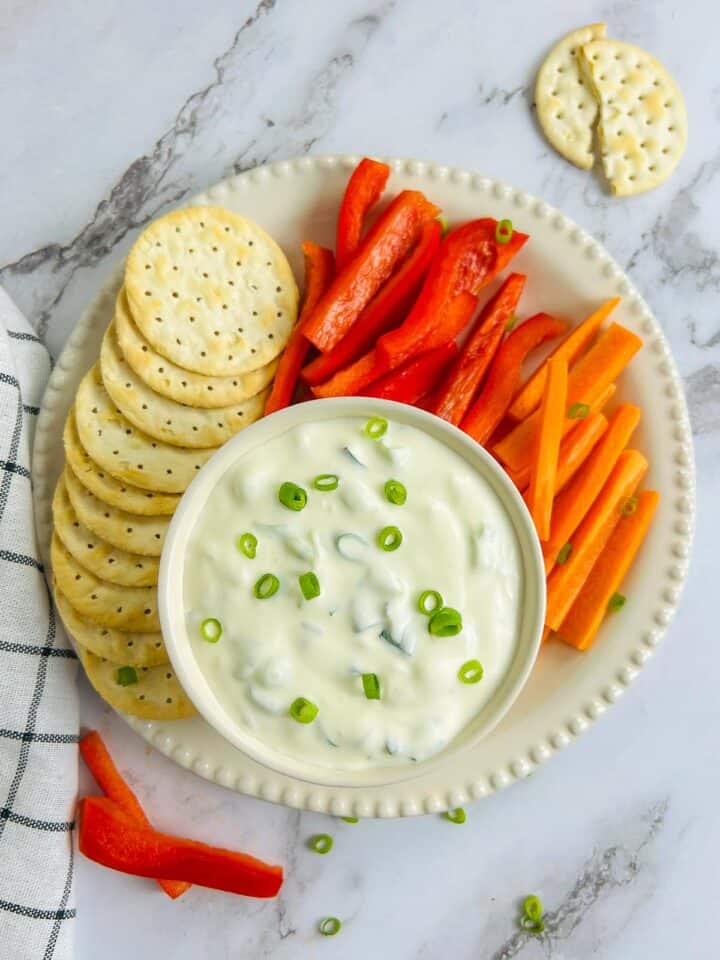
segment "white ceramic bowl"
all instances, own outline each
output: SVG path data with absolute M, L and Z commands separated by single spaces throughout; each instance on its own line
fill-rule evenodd
M 379 786 L 420 775 L 452 753 L 476 744 L 500 721 L 517 697 L 528 678 L 540 646 L 545 610 L 545 577 L 540 545 L 526 506 L 508 476 L 485 450 L 457 428 L 426 412 L 410 406 L 382 400 L 350 397 L 312 401 L 288 408 L 263 419 L 239 433 L 206 463 L 183 497 L 169 527 L 162 554 L 159 578 L 159 610 L 164 640 L 176 674 L 200 714 L 222 736 L 253 759 L 271 769 L 315 784 L 355 786 Z M 524 580 L 520 624 L 513 659 L 494 696 L 453 742 L 438 755 L 422 763 L 355 771 L 337 771 L 305 763 L 270 748 L 233 720 L 222 705 L 197 664 L 186 629 L 183 598 L 184 566 L 188 539 L 209 496 L 225 471 L 247 452 L 301 423 L 346 417 L 369 417 L 375 415 L 419 428 L 460 455 L 489 482 L 510 517 L 520 546 Z

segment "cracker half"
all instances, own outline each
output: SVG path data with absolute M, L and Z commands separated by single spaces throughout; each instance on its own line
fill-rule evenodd
M 666 180 L 675 169 L 685 149 L 687 141 L 687 115 L 683 97 L 673 78 L 662 65 L 645 51 L 632 44 L 611 40 L 596 40 L 583 45 L 580 58 L 581 67 L 600 104 L 600 119 L 597 129 L 604 171 L 613 193 L 619 196 L 633 195 L 654 188 Z
M 161 631 L 157 609 L 157 592 L 155 587 L 124 587 L 101 580 L 85 567 L 78 563 L 63 545 L 58 536 L 54 533 L 51 544 L 51 562 L 53 574 L 58 587 L 78 613 L 97 624 L 128 632 L 155 633 Z
M 143 381 L 155 392 L 177 402 L 204 409 L 212 409 L 235 405 L 258 394 L 271 383 L 277 368 L 277 359 L 249 373 L 232 376 L 206 376 L 180 367 L 157 352 L 142 334 L 132 318 L 123 288 L 118 298 L 114 319 L 116 332 L 121 351 L 128 364 Z
M 156 439 L 181 447 L 206 449 L 220 446 L 243 428 L 259 419 L 264 411 L 266 393 L 261 393 L 235 406 L 210 410 L 194 408 L 177 402 L 155 392 L 138 376 L 123 356 L 113 321 L 108 328 L 102 342 L 100 363 L 103 383 L 110 397 L 124 416 L 134 425 Z
M 97 498 L 79 482 L 72 472 L 66 467 L 64 480 L 70 502 L 78 520 L 92 532 L 117 548 L 156 561 L 160 554 L 171 518 L 134 515 L 107 504 Z
M 598 103 L 581 71 L 578 59 L 582 45 L 605 36 L 606 27 L 605 23 L 596 23 L 575 30 L 563 37 L 553 49 L 541 67 L 537 78 L 535 95 L 538 119 L 547 138 L 557 151 L 574 164 L 584 169 L 590 169 L 594 162 L 593 143 L 594 127 L 598 113 Z
M 160 633 L 125 633 L 98 625 L 80 615 L 56 586 L 54 593 L 55 603 L 67 631 L 76 642 L 99 657 L 118 663 L 136 666 L 153 666 L 169 662 L 166 649 Z
M 150 720 L 174 720 L 193 716 L 196 711 L 180 685 L 170 665 L 133 668 L 136 681 L 129 685 L 123 685 L 119 682 L 121 669 L 130 665 L 115 663 L 97 656 L 89 650 L 78 644 L 78 653 L 89 681 L 97 693 L 116 710 L 134 717 Z
M 70 500 L 65 481 L 65 475 L 61 475 L 56 486 L 52 506 L 55 531 L 68 551 L 83 565 L 101 579 L 124 586 L 154 586 L 158 583 L 159 563 L 158 557 L 150 557 L 128 552 L 111 544 L 95 534 L 79 520 Z M 66 466 L 65 472 L 81 491 L 85 490 Z
M 143 231 L 130 252 L 126 265 L 125 290 L 136 325 L 158 352 L 180 366 L 205 375 L 224 376 L 250 372 L 271 362 L 286 345 L 297 316 L 298 291 L 288 261 L 276 242 L 257 225 L 223 208 L 199 207 L 178 210 L 156 220 Z
M 76 423 L 81 444 L 96 464 L 120 480 L 149 490 L 167 493 L 183 493 L 197 473 L 213 453 L 212 449 L 202 450 L 176 447 L 153 438 L 134 426 L 120 413 L 103 386 L 98 364 L 88 372 L 79 385 L 75 406 Z
M 171 515 L 176 508 L 180 498 L 179 494 L 165 494 L 142 489 L 117 479 L 93 461 L 80 442 L 73 408 L 68 415 L 64 429 L 63 439 L 66 461 L 72 471 L 84 486 L 104 502 L 136 514 L 150 516 Z

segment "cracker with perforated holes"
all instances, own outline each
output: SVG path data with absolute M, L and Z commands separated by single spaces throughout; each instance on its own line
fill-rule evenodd
M 102 383 L 98 364 L 83 378 L 78 388 L 75 406 L 76 422 L 80 441 L 94 462 L 118 479 L 149 490 L 167 493 L 183 493 L 198 472 L 214 451 L 210 449 L 199 450 L 174 446 L 155 439 L 135 427 L 119 412 Z
M 119 664 L 99 657 L 78 643 L 78 654 L 90 683 L 101 698 L 121 713 L 148 720 L 169 721 L 193 716 L 196 712 L 191 702 L 180 685 L 170 665 L 131 668 L 126 664 Z M 123 666 L 125 675 L 121 673 Z
M 613 193 L 619 196 L 629 196 L 652 189 L 666 180 L 675 169 L 685 149 L 687 138 L 687 115 L 683 97 L 674 80 L 663 66 L 645 51 L 631 44 L 612 40 L 596 40 L 583 45 L 580 57 L 580 65 L 600 104 L 600 118 L 597 128 L 603 167 Z
M 57 483 L 52 505 L 54 529 L 68 551 L 82 564 L 101 579 L 124 586 L 154 586 L 158 583 L 159 559 L 128 552 L 113 545 L 99 537 L 80 521 L 69 498 L 64 475 L 61 475 Z M 75 477 L 71 474 L 74 483 L 78 483 Z M 71 472 L 66 466 L 66 474 Z M 85 489 L 78 484 L 81 490 Z
M 166 649 L 160 633 L 126 633 L 98 625 L 82 617 L 72 606 L 55 584 L 54 591 L 54 599 L 66 630 L 77 643 L 86 648 L 99 657 L 118 663 L 134 666 L 153 666 L 169 662 Z
M 170 517 L 134 515 L 105 503 L 97 498 L 79 482 L 72 472 L 66 467 L 64 474 L 65 485 L 71 506 L 79 521 L 92 532 L 109 544 L 122 550 L 148 558 L 156 558 L 160 555 L 170 521 Z
M 142 489 L 131 484 L 118 480 L 93 461 L 81 444 L 77 429 L 74 407 L 69 413 L 65 423 L 63 438 L 64 450 L 67 463 L 75 475 L 84 486 L 104 502 L 136 514 L 148 516 L 171 515 L 176 508 L 180 498 L 178 494 L 160 493 Z
M 58 536 L 54 533 L 51 544 L 51 564 L 54 577 L 58 587 L 79 614 L 99 625 L 127 632 L 156 633 L 161 630 L 157 610 L 157 591 L 155 587 L 124 587 L 101 580 L 85 567 L 76 561 L 64 546 Z
M 157 219 L 144 230 L 129 253 L 125 274 L 125 289 L 134 320 L 145 337 L 159 353 L 180 366 L 204 375 L 225 376 L 250 372 L 272 361 L 285 347 L 297 317 L 298 289 L 285 255 L 272 238 L 253 222 L 221 208 L 200 207 L 177 210 Z
M 234 406 L 209 410 L 191 407 L 156 393 L 139 377 L 125 359 L 120 347 L 114 322 L 106 330 L 102 344 L 100 361 L 103 383 L 110 397 L 124 416 L 138 428 L 154 438 L 176 446 L 205 449 L 220 446 L 243 428 L 259 419 L 263 415 L 267 390 Z
M 157 352 L 142 334 L 132 318 L 123 288 L 119 294 L 114 318 L 117 337 L 124 358 L 137 375 L 155 392 L 177 402 L 204 409 L 212 409 L 231 406 L 243 402 L 261 392 L 271 383 L 277 368 L 277 359 L 249 373 L 232 376 L 206 376 L 180 367 Z
M 541 66 L 537 79 L 535 95 L 538 119 L 547 138 L 557 151 L 574 164 L 584 169 L 590 169 L 594 164 L 593 141 L 593 129 L 598 113 L 597 101 L 581 72 L 577 57 L 583 44 L 605 36 L 605 23 L 597 23 L 576 29 L 561 39 Z

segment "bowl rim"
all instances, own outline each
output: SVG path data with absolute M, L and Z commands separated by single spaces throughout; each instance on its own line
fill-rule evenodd
M 422 776 L 457 752 L 472 748 L 493 730 L 512 706 L 528 680 L 542 642 L 546 597 L 546 580 L 540 542 L 526 504 L 508 474 L 486 450 L 454 425 L 420 408 L 378 398 L 338 397 L 312 400 L 277 411 L 238 432 L 206 462 L 183 495 L 168 527 L 161 555 L 158 585 L 158 608 L 163 638 L 172 667 L 196 710 L 217 733 L 238 750 L 271 771 L 322 787 L 380 787 Z M 210 493 L 227 469 L 247 452 L 303 423 L 354 416 L 381 416 L 416 427 L 459 454 L 489 482 L 511 520 L 520 551 L 523 573 L 520 622 L 514 656 L 496 691 L 477 716 L 444 750 L 420 763 L 337 771 L 277 752 L 233 721 L 218 699 L 196 661 L 185 626 L 184 604 L 176 601 L 183 596 L 185 544 Z

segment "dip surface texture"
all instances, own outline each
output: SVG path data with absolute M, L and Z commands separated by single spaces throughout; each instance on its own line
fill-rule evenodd
M 486 480 L 458 454 L 415 427 L 389 422 L 382 437 L 367 436 L 365 418 L 344 418 L 314 422 L 295 427 L 243 455 L 220 477 L 192 530 L 185 561 L 183 602 L 188 633 L 196 661 L 223 708 L 249 734 L 286 757 L 336 770 L 357 770 L 423 761 L 445 748 L 491 699 L 511 664 L 518 636 L 523 579 L 519 547 L 509 516 Z M 418 597 L 427 590 L 440 592 L 445 606 L 461 613 L 462 630 L 451 637 L 431 634 L 431 618 L 418 609 Z M 403 540 L 396 549 L 382 550 L 377 537 L 386 526 L 399 528 Z M 318 708 L 310 722 L 298 722 L 289 711 L 300 697 Z M 457 673 L 471 659 L 482 664 L 482 679 L 463 683 Z M 304 489 L 308 499 L 287 497 L 295 509 L 279 501 L 280 487 L 288 482 Z M 405 503 L 391 502 L 385 488 L 392 479 L 406 489 Z M 313 486 L 316 476 L 336 475 L 337 488 L 320 490 Z M 255 595 L 273 589 L 266 573 L 278 578 L 278 589 L 264 600 Z M 395 484 L 387 489 L 393 500 L 403 500 Z

